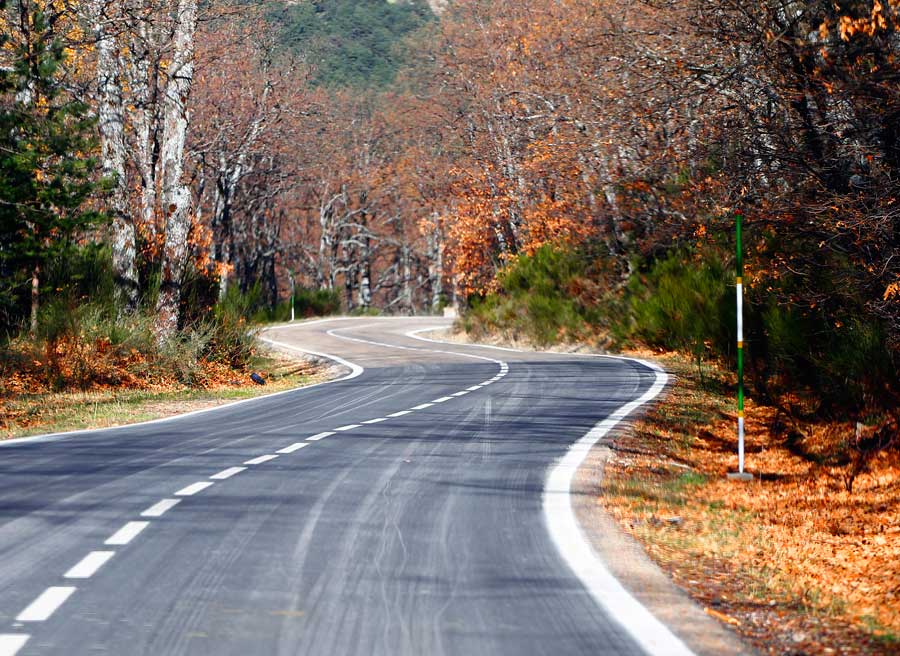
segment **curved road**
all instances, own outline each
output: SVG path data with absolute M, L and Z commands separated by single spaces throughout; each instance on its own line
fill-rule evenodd
M 321 655 L 638 654 L 643 650 L 615 616 L 598 604 L 558 551 L 544 521 L 542 497 L 549 469 L 597 423 L 646 392 L 655 382 L 654 372 L 632 361 L 520 353 L 419 341 L 406 333 L 445 324 L 442 319 L 367 319 L 321 321 L 268 330 L 267 339 L 321 353 L 336 353 L 355 365 L 351 378 L 163 422 L 4 444 L 0 457 L 0 654 L 110 654 Z

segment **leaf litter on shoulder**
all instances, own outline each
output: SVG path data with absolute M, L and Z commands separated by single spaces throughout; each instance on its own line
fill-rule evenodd
M 715 617 L 730 625 L 765 653 L 896 654 L 900 623 L 900 515 L 897 500 L 900 489 L 900 455 L 895 451 L 880 452 L 857 479 L 851 494 L 844 484 L 845 466 L 812 454 L 827 452 L 837 437 L 853 429 L 848 425 L 807 425 L 804 451 L 771 431 L 777 409 L 747 402 L 747 464 L 756 477 L 752 483 L 738 484 L 726 480 L 725 473 L 737 470 L 735 416 L 725 385 L 698 384 L 691 363 L 675 357 L 665 362 L 677 377 L 666 401 L 635 424 L 635 430 L 616 439 L 604 483 L 604 503 L 609 511 L 667 572 Z M 723 381 L 727 383 L 725 373 L 712 371 Z

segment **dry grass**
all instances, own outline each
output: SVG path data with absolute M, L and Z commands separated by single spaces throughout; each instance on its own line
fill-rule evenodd
M 131 386 L 98 386 L 86 391 L 55 392 L 45 388 L 36 390 L 33 386 L 14 381 L 8 383 L 0 400 L 0 439 L 71 430 L 116 426 L 165 417 L 312 384 L 328 378 L 327 367 L 306 362 L 299 362 L 278 356 L 257 357 L 252 367 L 266 379 L 266 385 L 260 386 L 250 380 L 248 371 L 238 371 L 217 363 L 203 363 L 202 386 L 186 386 L 173 378 L 140 381 Z
M 806 425 L 799 442 L 773 433 L 777 410 L 749 402 L 747 410 L 747 464 L 757 478 L 751 483 L 730 483 L 724 474 L 737 468 L 734 409 L 728 376 L 714 369 L 704 372 L 705 385 L 699 384 L 696 368 L 683 359 L 671 357 L 664 364 L 679 377 L 665 402 L 636 424 L 636 431 L 617 440 L 605 483 L 604 505 L 626 530 L 643 542 L 649 554 L 716 617 L 730 624 L 767 653 L 888 654 L 900 650 L 900 519 L 897 497 L 900 490 L 900 455 L 896 450 L 879 454 L 856 480 L 852 494 L 844 487 L 849 466 L 832 464 L 823 456 L 854 431 L 851 425 Z

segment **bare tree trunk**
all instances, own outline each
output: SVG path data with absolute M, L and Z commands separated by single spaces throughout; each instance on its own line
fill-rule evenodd
M 186 263 L 188 247 L 187 241 L 190 225 L 191 193 L 184 181 L 184 158 L 188 126 L 188 102 L 193 81 L 194 70 L 195 36 L 198 18 L 197 0 L 179 0 L 174 40 L 174 53 L 170 67 L 164 102 L 164 121 L 161 157 L 163 188 L 163 208 L 166 214 L 166 229 L 163 253 L 161 284 L 157 307 L 157 333 L 159 340 L 171 336 L 178 328 L 181 285 Z
M 120 299 L 125 310 L 130 313 L 138 307 L 139 291 L 136 261 L 136 237 L 134 223 L 128 211 L 128 199 L 125 174 L 126 148 L 123 110 L 124 104 L 121 80 L 121 65 L 114 31 L 110 29 L 110 17 L 103 14 L 108 3 L 100 1 L 95 16 L 95 33 L 97 41 L 97 66 L 99 101 L 99 127 L 101 138 L 101 152 L 103 177 L 113 180 L 113 185 L 111 204 L 113 216 L 112 229 L 112 262 Z
M 443 278 L 444 274 L 442 238 L 439 225 L 436 224 L 432 237 L 432 251 L 430 255 L 430 263 L 429 267 L 430 271 L 432 299 L 431 300 L 431 311 L 436 313 L 439 309 L 443 300 Z
M 414 314 L 411 281 L 412 276 L 411 265 L 410 249 L 408 245 L 404 243 L 401 249 L 402 275 L 402 304 L 405 311 L 409 314 Z
M 372 300 L 371 282 L 372 274 L 371 251 L 371 237 L 368 230 L 368 220 L 364 213 L 360 222 L 363 227 L 363 231 L 360 237 L 361 246 L 359 250 L 359 272 L 360 276 L 359 291 L 359 300 L 362 308 L 367 309 L 371 306 Z
M 39 300 L 40 282 L 39 278 L 40 274 L 40 265 L 36 264 L 32 272 L 31 297 L 30 328 L 30 333 L 33 338 L 36 335 L 38 327 Z

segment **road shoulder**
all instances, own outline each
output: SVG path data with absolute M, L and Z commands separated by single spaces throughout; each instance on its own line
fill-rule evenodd
M 593 448 L 574 478 L 572 486 L 572 496 L 575 513 L 581 527 L 592 546 L 611 572 L 629 592 L 674 633 L 698 656 L 710 656 L 723 654 L 748 655 L 755 653 L 734 634 L 708 615 L 649 558 L 640 544 L 621 530 L 613 518 L 608 515 L 601 502 L 603 476 L 611 451 L 605 443 L 612 435 Z

